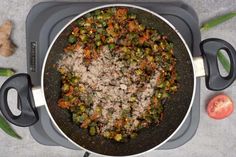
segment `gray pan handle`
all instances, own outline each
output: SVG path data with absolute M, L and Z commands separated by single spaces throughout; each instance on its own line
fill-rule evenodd
M 203 55 L 204 60 L 206 64 L 205 63 L 206 77 L 206 85 L 208 89 L 217 91 L 222 90 L 226 88 L 232 84 L 235 81 L 236 77 L 236 52 L 232 45 L 225 41 L 221 39 L 214 38 L 210 38 L 205 40 L 200 43 L 200 48 Z M 218 65 L 217 60 L 217 52 L 221 49 L 222 49 L 226 51 L 229 57 L 231 65 L 229 74 L 225 77 L 221 76 Z
M 27 74 L 18 74 L 11 77 L 5 81 L 0 90 L 0 108 L 3 115 L 8 121 L 18 126 L 25 127 L 30 126 L 36 123 L 39 119 L 36 107 L 35 108 L 32 92 L 32 86 L 30 76 Z M 8 96 L 8 93 L 10 89 L 14 89 L 17 91 L 18 97 L 18 107 L 21 111 L 21 115 L 14 115 L 11 111 L 7 100 Z

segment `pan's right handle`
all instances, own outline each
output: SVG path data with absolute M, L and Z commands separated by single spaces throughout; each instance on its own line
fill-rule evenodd
M 217 90 L 222 90 L 226 88 L 232 84 L 236 78 L 236 52 L 232 45 L 225 41 L 221 39 L 214 38 L 210 38 L 201 42 L 200 47 L 203 54 L 204 58 L 206 62 L 206 72 L 207 70 L 206 79 L 206 85 L 208 89 L 214 90 L 219 91 Z M 220 73 L 217 61 L 217 52 L 221 49 L 222 49 L 226 51 L 229 57 L 231 65 L 229 74 L 225 77 L 221 76 Z
M 36 123 L 39 119 L 37 111 L 35 107 L 32 92 L 32 86 L 30 78 L 30 76 L 26 74 L 18 74 L 11 77 L 5 81 L 0 90 L 0 108 L 2 113 L 8 121 L 18 126 L 25 127 L 30 126 Z M 17 91 L 18 99 L 18 104 L 20 111 L 21 109 L 21 114 L 19 115 L 14 115 L 11 111 L 9 107 L 8 100 L 7 102 L 8 93 L 10 89 L 14 89 Z

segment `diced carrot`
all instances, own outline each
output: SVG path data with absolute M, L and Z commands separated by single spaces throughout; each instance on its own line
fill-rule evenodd
M 104 43 L 106 39 L 106 38 L 103 34 L 101 37 L 101 38 Z
M 80 28 L 76 27 L 74 28 L 73 29 L 72 34 L 77 37 L 79 34 L 79 29 Z
M 91 17 L 86 19 L 86 23 L 90 23 L 90 25 L 93 21 L 93 18 Z
M 163 120 L 164 116 L 163 111 L 160 115 L 160 120 Z
M 146 69 L 144 68 L 148 65 L 147 64 L 146 60 L 142 60 L 144 61 L 141 61 L 140 66 L 141 69 Z
M 108 28 L 112 30 L 114 27 L 112 23 L 108 23 Z
M 64 52 L 69 53 L 70 52 L 74 52 L 75 45 L 71 45 L 67 46 L 65 49 L 64 47 Z
M 121 119 L 117 120 L 116 119 L 115 126 L 117 128 L 121 128 L 123 125 L 123 120 Z
M 149 36 L 150 31 L 147 30 L 144 35 L 145 38 L 148 39 L 150 38 L 150 34 Z
M 142 37 L 139 38 L 139 43 L 142 44 L 146 41 L 148 40 L 146 38 L 142 36 Z
M 73 49 L 78 52 L 79 51 L 81 47 L 80 44 L 76 44 L 75 48 Z
M 95 50 L 93 52 L 93 57 L 92 58 L 96 60 L 99 56 L 98 52 Z
M 74 91 L 74 87 L 72 86 L 70 86 L 69 89 L 69 91 L 64 95 L 68 96 L 72 95 L 73 91 Z
M 146 32 L 144 35 L 139 38 L 139 43 L 141 43 L 142 44 L 150 38 L 149 32 Z
M 116 15 L 119 17 L 121 17 L 127 15 L 128 9 L 124 8 L 121 8 L 117 9 Z
M 84 53 L 84 57 L 87 59 L 91 59 L 91 51 L 89 49 L 85 49 Z
M 60 99 L 59 98 L 58 105 L 58 106 L 64 109 L 69 109 L 70 105 L 70 103 L 65 101 L 66 100 Z
M 100 114 L 96 112 L 94 112 L 90 118 L 92 119 L 90 120 L 94 120 L 100 117 Z
M 136 26 L 138 26 L 136 22 L 134 21 L 129 21 L 128 23 L 129 31 L 131 32 L 136 31 L 138 27 Z
M 87 120 L 86 118 L 80 126 L 82 128 L 87 128 L 91 121 L 89 118 Z
M 154 106 L 156 106 L 158 102 L 157 101 L 157 97 L 154 96 L 152 99 Z

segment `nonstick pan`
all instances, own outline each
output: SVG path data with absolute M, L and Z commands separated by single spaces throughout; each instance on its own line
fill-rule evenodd
M 138 6 L 125 4 L 112 4 L 97 7 L 80 14 L 67 24 L 57 35 L 50 46 L 46 55 L 42 69 L 41 80 L 41 87 L 32 87 L 29 74 L 18 74 L 11 77 L 2 85 L 0 92 L 0 108 L 2 113 L 8 121 L 18 126 L 27 127 L 35 124 L 39 119 L 36 107 L 45 105 L 51 120 L 53 124 L 63 136 L 78 147 L 92 153 L 110 156 L 124 156 L 139 155 L 155 149 L 159 147 L 167 141 L 176 133 L 183 123 L 188 115 L 195 95 L 196 77 L 205 76 L 207 88 L 211 90 L 221 90 L 226 88 L 236 79 L 236 53 L 233 47 L 225 41 L 220 39 L 208 39 L 201 42 L 200 46 L 203 57 L 192 58 L 191 53 L 186 43 L 181 35 L 175 27 L 163 17 L 147 9 Z M 59 98 L 61 89 L 61 77 L 55 66 L 60 57 L 64 53 L 63 50 L 67 43 L 68 34 L 70 31 L 70 26 L 72 22 L 90 12 L 109 7 L 127 7 L 131 13 L 136 14 L 139 22 L 148 27 L 152 27 L 157 29 L 162 33 L 168 36 L 168 39 L 174 44 L 174 54 L 177 60 L 176 68 L 177 72 L 180 77 L 179 82 L 179 90 L 169 98 L 165 104 L 164 113 L 164 117 L 159 126 L 153 126 L 141 130 L 137 138 L 128 141 L 124 143 L 120 143 L 103 138 L 99 136 L 90 136 L 87 131 L 74 124 L 71 119 L 71 115 L 66 111 L 58 107 L 57 102 Z M 217 50 L 224 49 L 227 53 L 230 59 L 231 65 L 231 69 L 227 77 L 220 76 L 217 60 Z M 18 93 L 18 105 L 22 113 L 17 116 L 12 113 L 7 102 L 7 97 L 9 89 L 16 89 Z

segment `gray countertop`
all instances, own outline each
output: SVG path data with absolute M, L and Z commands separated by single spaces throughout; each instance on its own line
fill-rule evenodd
M 205 105 L 207 101 L 211 96 L 216 94 L 218 92 L 212 92 L 206 89 L 203 78 L 201 81 L 201 88 L 200 121 L 198 129 L 194 137 L 186 144 L 176 149 L 168 150 L 154 151 L 142 156 L 157 156 L 162 157 L 166 156 L 171 157 L 183 157 L 187 156 L 196 157 L 202 156 L 227 157 L 235 156 L 236 152 L 236 113 L 233 113 L 229 118 L 218 121 L 211 119 L 207 116 L 205 109 Z M 0 9 L 0 23 L 7 19 L 10 19 L 16 24 L 12 36 L 14 41 L 18 47 L 14 55 L 8 58 L 0 57 L 0 67 L 11 67 L 20 72 L 26 72 L 26 56 L 25 33 L 25 21 L 28 13 L 32 6 L 45 0 L 26 0 L 22 1 L 18 0 L 1 0 Z M 11 157 L 15 156 L 22 157 L 74 157 L 82 156 L 84 152 L 80 151 L 69 150 L 61 147 L 51 147 L 38 144 L 30 135 L 28 128 L 22 128 L 13 126 L 23 138 L 23 140 L 18 140 L 8 137 L 0 129 L 0 157 Z M 215 16 L 231 11 L 236 11 L 236 0 L 185 0 L 183 1 L 192 6 L 196 11 L 199 17 L 201 23 Z M 236 23 L 236 18 L 235 18 L 207 32 L 202 33 L 202 39 L 213 37 L 221 38 L 227 40 L 236 48 L 236 31 L 235 27 Z M 231 87 L 221 92 L 228 94 L 236 103 L 236 81 Z M 12 103 L 16 102 L 14 93 L 11 93 L 9 101 Z M 4 82 L 5 78 L 0 78 L 0 85 Z

